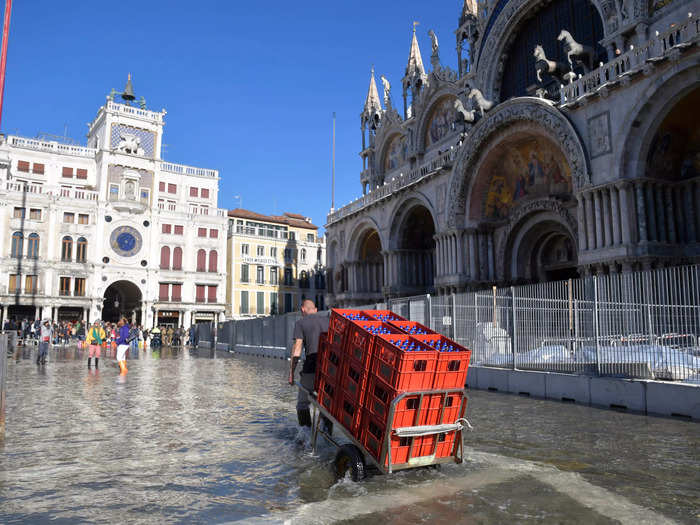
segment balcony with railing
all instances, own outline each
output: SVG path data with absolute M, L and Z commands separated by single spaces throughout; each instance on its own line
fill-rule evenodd
M 158 122 L 162 122 L 164 113 L 147 110 L 110 101 L 107 104 L 107 110 L 118 113 L 124 114 L 132 117 L 136 117 L 149 120 L 153 120 Z
M 49 141 L 29 138 L 12 135 L 8 135 L 6 140 L 8 145 L 18 148 L 35 150 L 66 155 L 94 158 L 97 151 L 96 149 L 75 145 L 63 144 L 56 141 Z
M 195 167 L 167 162 L 162 161 L 160 164 L 160 170 L 165 172 L 183 175 L 199 176 L 204 177 L 218 178 L 218 171 L 216 170 Z
M 328 214 L 327 221 L 329 225 L 357 212 L 366 207 L 390 196 L 396 192 L 410 186 L 425 178 L 433 175 L 445 168 L 451 167 L 456 157 L 457 148 L 452 144 L 446 151 L 438 151 L 428 155 L 419 165 L 412 169 L 405 166 L 386 174 L 384 184 L 333 212 Z
M 639 47 L 630 46 L 629 50 L 579 78 L 567 85 L 562 85 L 560 89 L 560 102 L 562 106 L 573 106 L 586 97 L 603 94 L 608 90 L 627 83 L 636 75 L 643 73 L 645 69 L 672 57 L 683 50 L 697 43 L 700 39 L 700 16 L 688 12 L 688 17 L 680 23 L 673 24 L 671 28 L 663 33 L 657 32 L 655 36 Z

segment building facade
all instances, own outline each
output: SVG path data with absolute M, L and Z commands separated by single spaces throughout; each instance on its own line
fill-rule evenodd
M 189 326 L 191 322 L 216 320 L 223 315 L 225 295 L 226 211 L 217 208 L 219 172 L 162 161 L 161 152 L 165 111 L 152 111 L 130 105 L 134 97 L 130 78 L 120 104 L 112 93 L 89 125 L 86 147 L 47 140 L 10 136 L 2 137 L 0 148 L 0 261 L 2 317 L 89 321 L 96 319 L 112 321 L 123 315 L 149 328 L 153 323 Z
M 325 243 L 323 238 L 318 236 L 318 227 L 312 224 L 310 219 L 298 214 L 286 213 L 280 216 L 265 215 L 242 209 L 235 209 L 228 212 L 229 221 L 227 255 L 227 316 L 235 319 L 258 316 L 279 314 L 297 310 L 304 299 L 312 299 L 320 310 L 325 307 Z
M 680 264 L 700 261 L 700 134 L 696 116 L 700 101 L 700 9 L 697 1 L 517 0 L 465 0 L 456 28 L 458 59 L 456 71 L 441 64 L 438 38 L 431 30 L 431 70 L 425 68 L 414 28 L 400 97 L 393 98 L 390 82 L 382 76 L 383 98 L 379 95 L 373 71 L 362 115 L 362 196 L 327 216 L 329 302 L 334 305 L 362 304 L 393 296 L 427 292 L 446 293 L 489 286 L 557 280 L 578 276 Z

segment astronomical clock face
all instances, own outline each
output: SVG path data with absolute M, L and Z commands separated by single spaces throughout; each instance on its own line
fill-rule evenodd
M 141 234 L 134 228 L 129 226 L 121 226 L 112 231 L 110 238 L 110 244 L 113 251 L 119 255 L 126 257 L 130 257 L 136 254 L 140 251 L 143 242 Z

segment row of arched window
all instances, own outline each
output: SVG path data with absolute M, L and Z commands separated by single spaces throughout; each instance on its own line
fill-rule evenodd
M 61 251 L 61 261 L 70 263 L 73 259 L 73 252 L 74 244 L 76 245 L 75 254 L 75 262 L 83 263 L 87 261 L 87 239 L 83 237 L 78 238 L 75 244 L 71 236 L 65 236 L 62 238 Z M 20 258 L 24 256 L 24 244 L 25 238 L 22 232 L 14 232 L 12 235 L 11 252 L 11 258 Z M 39 256 L 39 246 L 40 238 L 37 233 L 31 233 L 26 237 L 27 243 L 26 257 L 30 259 L 37 259 Z
M 171 249 L 167 246 L 162 246 L 160 256 L 160 269 L 182 270 L 182 262 L 183 252 L 181 247 L 175 247 L 172 251 L 172 261 L 171 258 Z M 197 251 L 196 266 L 196 271 L 201 272 L 217 272 L 218 264 L 218 254 L 216 250 L 209 251 L 208 257 L 205 249 L 200 249 Z

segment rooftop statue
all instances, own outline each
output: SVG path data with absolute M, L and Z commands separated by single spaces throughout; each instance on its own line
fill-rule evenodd
M 434 31 L 432 29 L 428 31 L 428 35 L 430 36 L 432 49 L 432 53 L 433 55 L 437 55 L 439 51 L 439 48 L 438 39 Z
M 472 104 L 475 110 L 477 110 L 482 118 L 484 117 L 484 113 L 493 107 L 494 103 L 493 101 L 487 100 L 479 89 L 473 88 L 469 94 L 469 99 L 472 100 Z
M 391 85 L 384 75 L 381 75 L 381 79 L 383 86 L 384 103 L 387 108 L 391 106 L 390 100 L 391 102 L 390 95 Z
M 562 29 L 557 39 L 563 42 L 564 52 L 566 53 L 568 62 L 571 69 L 573 69 L 573 64 L 572 57 L 575 57 L 587 67 L 586 72 L 593 68 L 594 51 L 591 47 L 585 46 L 576 42 L 570 33 L 566 30 Z M 585 56 L 586 62 L 581 61 Z
M 457 120 L 465 122 L 465 123 L 474 121 L 475 114 L 475 110 L 466 110 L 463 105 L 461 100 L 455 99 L 453 106 L 457 113 Z
M 544 81 L 541 75 L 543 72 L 548 74 L 562 81 L 564 76 L 569 70 L 568 66 L 562 63 L 547 59 L 544 49 L 541 45 L 536 45 L 534 51 L 533 55 L 535 58 L 536 62 L 535 62 L 536 76 L 539 83 L 542 84 Z

